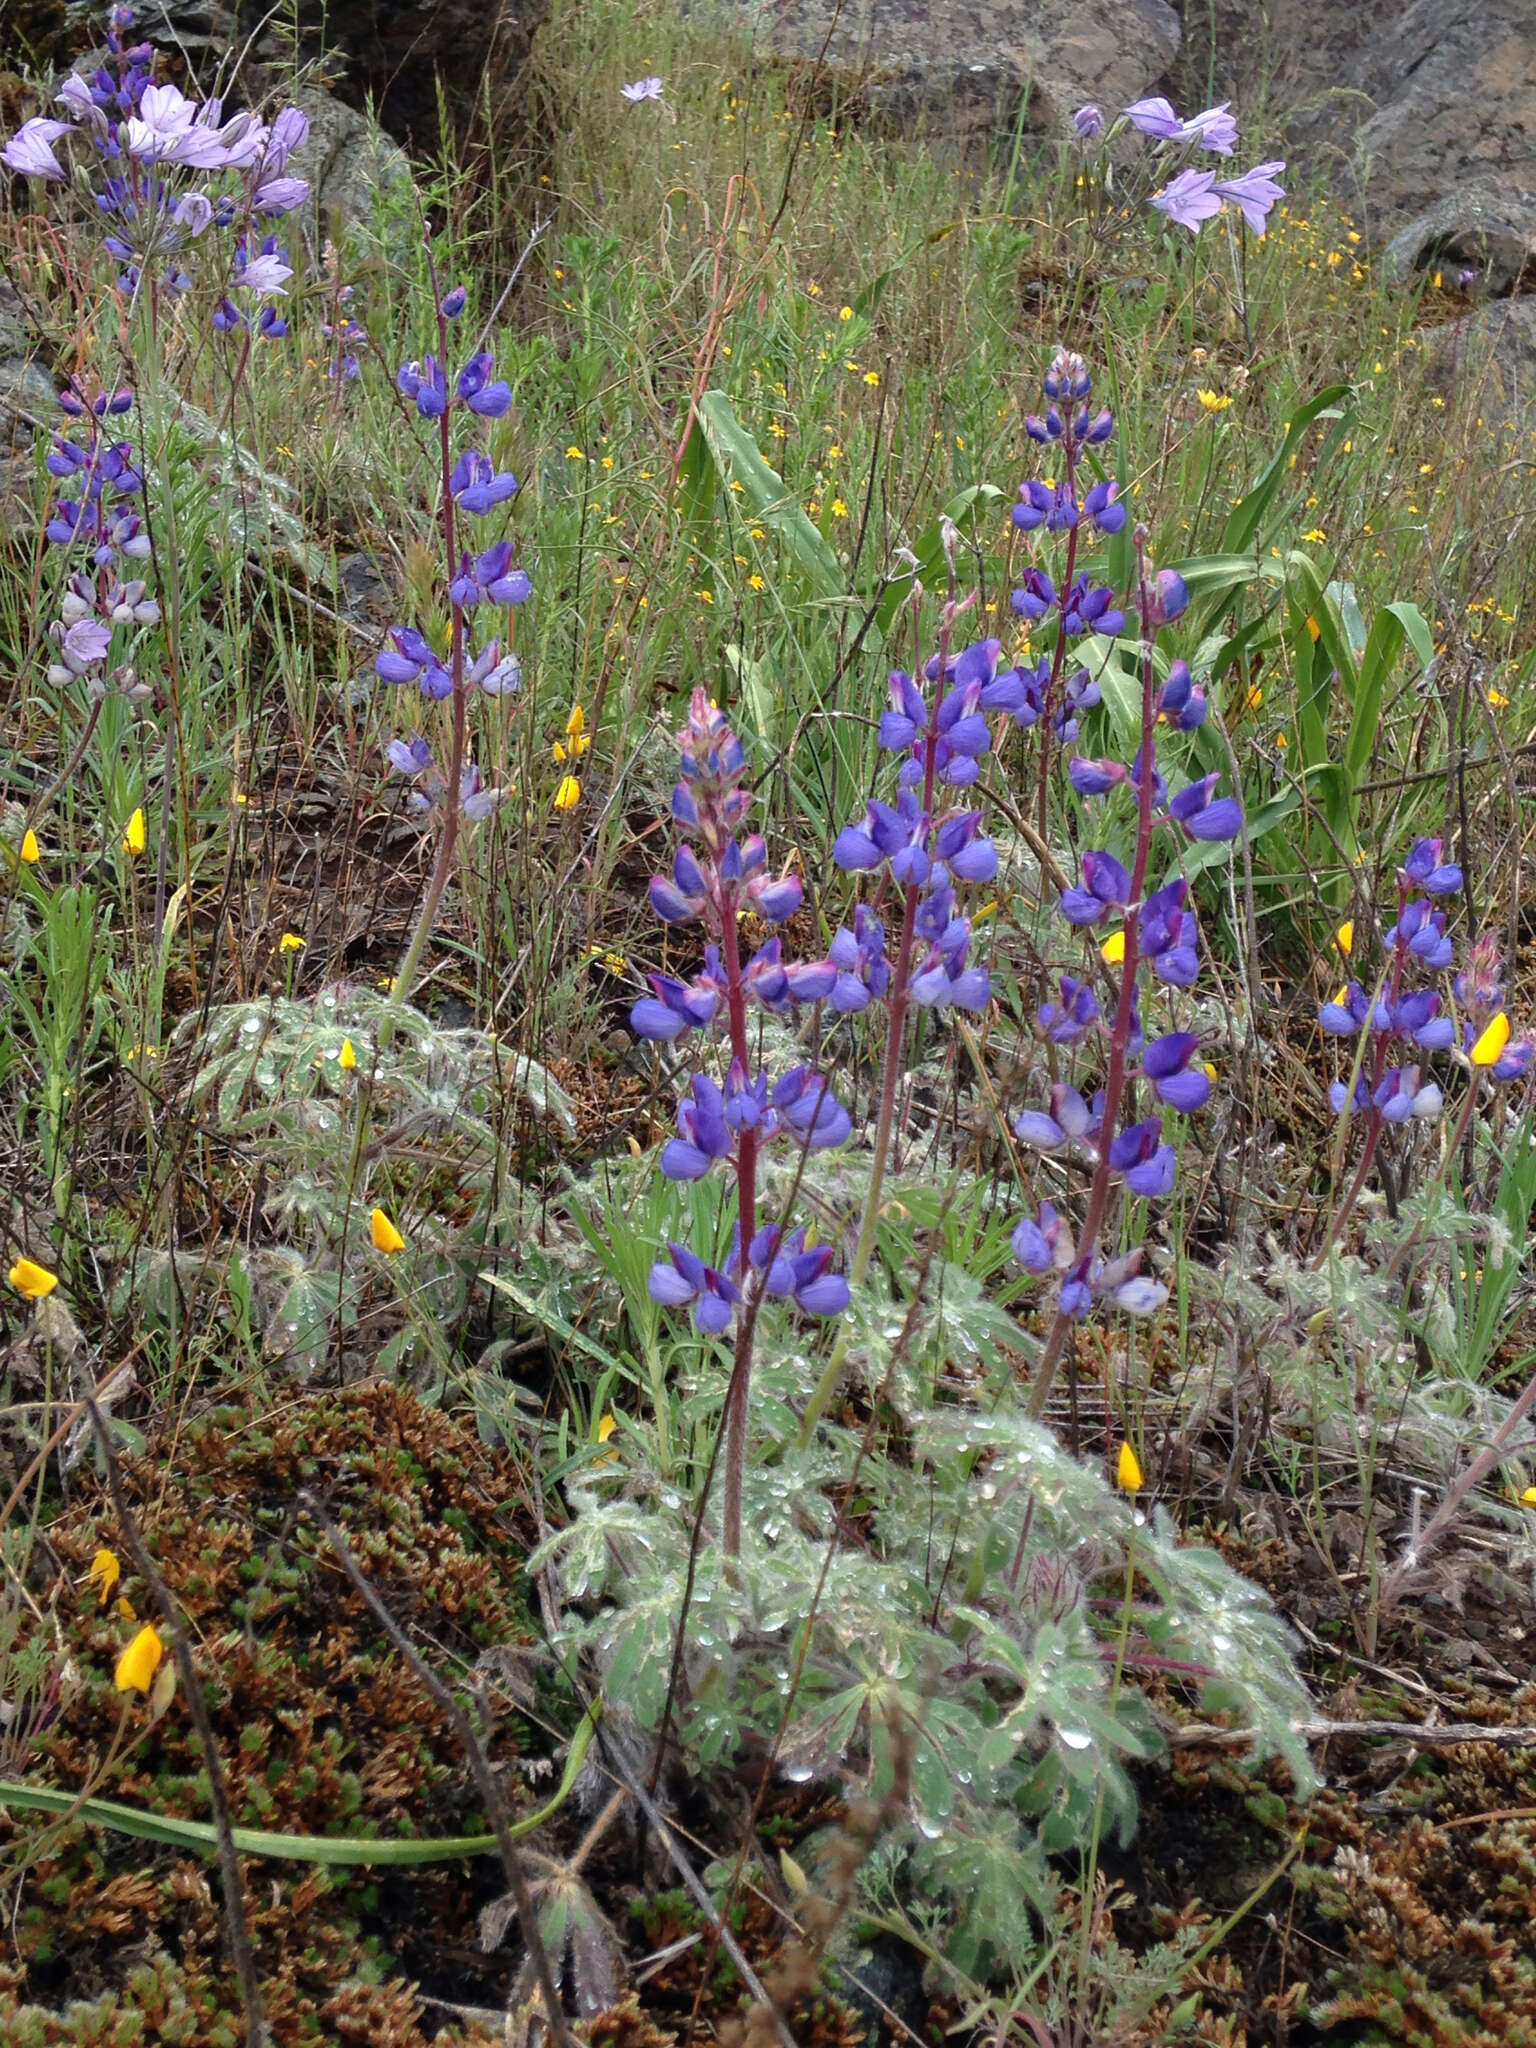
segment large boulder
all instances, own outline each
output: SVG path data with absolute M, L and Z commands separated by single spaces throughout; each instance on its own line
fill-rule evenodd
M 769 48 L 798 65 L 823 97 L 857 105 L 901 127 L 945 132 L 966 141 L 1006 136 L 1022 114 L 1031 131 L 1064 132 L 1073 108 L 1091 99 L 1113 109 L 1141 95 L 1168 70 L 1180 46 L 1179 18 L 1165 0 L 843 0 L 778 0 L 766 13 Z
M 1462 206 L 1464 227 L 1476 232 L 1479 214 L 1510 184 L 1536 190 L 1536 0 L 1419 0 L 1365 23 L 1352 47 L 1335 48 L 1326 69 L 1309 67 L 1303 54 L 1310 29 L 1322 49 L 1341 13 L 1323 0 L 1293 0 L 1289 17 L 1303 47 L 1295 90 L 1300 100 L 1289 131 L 1297 154 L 1329 168 L 1333 183 L 1355 204 L 1374 231 L 1390 233 L 1446 204 Z M 1429 235 L 1454 235 L 1462 229 L 1442 215 Z

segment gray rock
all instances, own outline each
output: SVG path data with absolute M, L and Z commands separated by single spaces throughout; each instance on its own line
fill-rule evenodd
M 33 350 L 19 303 L 9 283 L 0 278 L 0 519 L 10 528 L 29 525 L 36 466 L 33 447 L 38 434 L 51 428 L 57 420 L 55 380 Z
M 855 103 L 902 127 L 922 126 L 969 140 L 1007 134 L 1023 109 L 1027 126 L 1035 132 L 1063 133 L 1073 108 L 1091 99 L 1113 109 L 1141 95 L 1168 69 L 1180 45 L 1179 18 L 1164 0 L 947 0 L 847 0 L 839 12 L 833 0 L 782 0 L 766 16 L 768 47 L 805 67 L 816 66 L 825 97 Z
M 339 213 L 346 222 L 368 220 L 376 194 L 393 186 L 410 187 L 410 164 L 403 151 L 364 115 L 325 89 L 304 85 L 282 95 L 285 101 L 304 111 L 311 124 L 306 144 L 290 158 L 290 173 L 308 179 L 312 196 L 303 211 L 305 219 L 318 223 L 322 239 L 329 215 Z
M 1536 286 L 1536 190 L 1515 174 L 1460 186 L 1398 231 L 1382 255 L 1382 270 L 1389 283 L 1405 284 L 1417 273 L 1433 269 L 1451 273 L 1475 269 L 1477 292 L 1492 298 Z
M 1496 301 L 1457 321 L 1426 331 L 1426 378 L 1446 396 L 1455 389 L 1491 429 L 1506 428 L 1520 433 L 1536 426 L 1536 297 L 1528 295 Z
M 1417 0 L 1401 12 L 1389 9 L 1324 76 L 1312 75 L 1313 102 L 1300 108 L 1287 129 L 1294 151 L 1319 166 L 1331 159 L 1335 184 L 1361 207 L 1369 226 L 1392 231 L 1447 200 L 1506 176 L 1536 190 L 1536 0 Z M 1323 17 L 1338 14 L 1325 0 L 1304 0 L 1295 11 L 1293 33 L 1315 23 L 1320 47 L 1326 40 Z

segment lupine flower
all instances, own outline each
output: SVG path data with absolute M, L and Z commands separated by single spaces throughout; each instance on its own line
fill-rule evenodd
M 471 448 L 460 455 L 451 473 L 450 488 L 457 504 L 471 514 L 482 515 L 511 498 L 521 488 L 513 472 L 497 472 L 487 456 Z
M 1069 923 L 1079 927 L 1096 925 L 1102 921 L 1112 906 L 1122 907 L 1129 901 L 1130 877 L 1123 867 L 1109 852 L 1089 851 L 1082 856 L 1083 887 L 1063 890 L 1060 909 Z
M 1209 1098 L 1211 1087 L 1209 1077 L 1198 1060 L 1199 1040 L 1194 1033 L 1169 1033 L 1152 1041 L 1145 1047 L 1142 1058 L 1142 1071 L 1159 1101 L 1180 1112 L 1191 1113 L 1203 1107 Z
M 8 1277 L 10 1286 L 26 1299 L 35 1302 L 45 1299 L 55 1291 L 59 1283 L 57 1274 L 27 1257 L 20 1256 L 9 1270 Z
M 1163 1196 L 1171 1191 L 1175 1179 L 1176 1157 L 1173 1147 L 1161 1141 L 1162 1121 L 1158 1116 L 1118 1130 L 1109 1144 L 1109 1162 L 1112 1170 L 1123 1177 L 1132 1192 L 1143 1197 Z
M 1154 973 L 1172 986 L 1191 987 L 1198 974 L 1197 940 L 1198 929 L 1194 914 L 1185 908 L 1189 885 L 1181 878 L 1148 896 L 1143 908 L 1140 923 L 1141 955 L 1149 961 Z
M 1102 1012 L 1096 995 L 1091 985 L 1064 974 L 1060 981 L 1061 999 L 1059 1003 L 1048 1001 L 1041 1006 L 1036 1015 L 1036 1027 L 1050 1044 L 1074 1045 L 1102 1019 Z
M 1095 1145 L 1102 1113 L 1102 1096 L 1096 1096 L 1092 1105 L 1087 1103 L 1077 1089 L 1066 1083 L 1058 1083 L 1051 1088 L 1049 1111 L 1023 1112 L 1013 1123 L 1014 1133 L 1022 1142 L 1038 1150 L 1053 1152 L 1073 1147 L 1081 1149 L 1091 1158 L 1097 1158 Z
M 117 1659 L 114 1671 L 114 1687 L 119 1692 L 136 1691 L 147 1695 L 165 1655 L 164 1645 L 154 1626 L 146 1624 L 138 1632 Z
M 1011 1237 L 1011 1247 L 1016 1261 L 1028 1271 L 1041 1274 L 1069 1269 L 1075 1258 L 1075 1248 L 1070 1230 L 1051 1204 L 1042 1201 L 1037 1220 L 1026 1215 L 1020 1219 Z
M 461 370 L 456 381 L 456 396 L 478 415 L 489 418 L 502 418 L 511 407 L 511 389 L 504 381 L 494 380 L 494 358 L 490 351 L 482 351 L 474 356 Z
M 531 595 L 531 581 L 524 570 L 513 566 L 513 544 L 504 539 L 472 558 L 467 552 L 463 553 L 459 572 L 450 585 L 450 595 L 455 604 L 468 609 L 484 601 L 509 607 L 524 604 Z
M 1191 839 L 1204 842 L 1229 841 L 1236 838 L 1242 829 L 1243 815 L 1241 804 L 1232 797 L 1216 798 L 1214 792 L 1221 779 L 1219 774 L 1214 773 L 1186 787 L 1172 798 L 1168 806 L 1168 814 Z
M 651 1266 L 648 1285 L 652 1299 L 664 1306 L 692 1306 L 697 1325 L 705 1334 L 719 1335 L 729 1326 L 740 1292 L 734 1282 L 715 1269 L 709 1267 L 689 1249 L 673 1240 L 667 1243 L 670 1262 L 658 1261 Z
M 1184 731 L 1194 730 L 1204 722 L 1207 712 L 1205 692 L 1194 683 L 1187 664 L 1180 658 L 1172 664 L 1169 674 L 1158 695 L 1157 704 L 1157 717 Z

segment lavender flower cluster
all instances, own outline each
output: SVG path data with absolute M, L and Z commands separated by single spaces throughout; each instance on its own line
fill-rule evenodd
M 1536 1051 L 1529 1039 L 1511 1040 L 1504 1009 L 1497 937 L 1486 933 L 1470 947 L 1466 968 L 1453 980 L 1452 997 L 1461 1017 L 1449 1013 L 1442 992 L 1422 976 L 1444 974 L 1453 965 L 1454 949 L 1437 899 L 1452 897 L 1464 886 L 1461 867 L 1443 860 L 1440 839 L 1419 838 L 1397 872 L 1398 906 L 1396 921 L 1384 936 L 1385 965 L 1377 986 L 1368 994 L 1361 982 L 1353 979 L 1319 1010 L 1319 1025 L 1328 1036 L 1356 1043 L 1349 1079 L 1332 1082 L 1329 1101 L 1336 1115 L 1364 1114 L 1368 1120 L 1367 1145 L 1373 1147 L 1381 1126 L 1438 1118 L 1444 1106 L 1441 1086 L 1424 1076 L 1416 1053 L 1455 1052 L 1464 1065 L 1500 1084 L 1522 1078 L 1531 1068 Z
M 1223 177 L 1214 169 L 1187 163 L 1148 202 L 1175 224 L 1196 235 L 1205 221 L 1218 216 L 1228 204 L 1236 208 L 1254 235 L 1264 236 L 1270 211 L 1286 192 L 1276 179 L 1286 168 L 1285 160 L 1270 160 L 1232 177 Z M 1166 97 L 1146 97 L 1121 110 L 1120 120 L 1168 152 L 1201 150 L 1220 157 L 1230 157 L 1236 149 L 1240 134 L 1228 102 L 1208 108 L 1188 119 L 1181 119 Z M 1102 109 L 1092 104 L 1078 108 L 1073 118 L 1075 134 L 1084 142 L 1095 142 L 1115 132 L 1120 122 L 1109 123 Z
M 184 265 L 192 246 L 211 228 L 236 230 L 226 282 L 213 319 L 220 331 L 250 331 L 275 340 L 288 328 L 268 300 L 284 296 L 292 268 L 276 237 L 259 233 L 257 222 L 276 220 L 302 204 L 308 195 L 307 181 L 287 174 L 288 160 L 308 137 L 308 119 L 296 108 L 283 109 L 269 125 L 244 109 L 226 119 L 219 98 L 196 104 L 172 84 L 155 84 L 153 47 L 130 41 L 135 20 L 131 8 L 119 5 L 108 16 L 109 63 L 88 74 L 70 74 L 55 97 L 64 117 L 34 116 L 7 141 L 0 158 L 11 171 L 47 182 L 63 182 L 67 174 L 56 148 L 66 137 L 89 148 L 97 159 L 93 200 L 106 228 L 105 247 L 122 267 L 118 287 L 132 295 L 143 282 L 181 293 L 193 283 Z M 217 183 L 228 172 L 238 181 L 233 187 Z
M 106 692 L 106 669 L 115 628 L 157 624 L 161 613 L 143 578 L 123 571 L 151 556 L 150 538 L 138 508 L 142 499 L 143 477 L 128 439 L 113 439 L 108 425 L 132 411 L 131 391 L 102 392 L 89 399 L 67 386 L 58 398 L 61 408 L 76 425 L 56 435 L 46 463 L 59 488 L 44 528 L 48 543 L 69 553 L 84 552 L 87 562 L 70 574 L 57 619 L 49 630 L 56 651 L 47 676 L 57 688 L 84 681 L 89 695 L 98 699 Z M 124 689 L 137 688 L 132 669 L 119 668 L 115 678 Z
M 1089 979 L 1067 974 L 1036 1016 L 1039 1035 L 1052 1049 L 1098 1047 L 1107 1055 L 1104 1081 L 1090 1096 L 1067 1080 L 1054 1083 L 1046 1109 L 1027 1111 L 1013 1125 L 1020 1142 L 1049 1156 L 1079 1155 L 1094 1168 L 1080 1241 L 1050 1202 L 1020 1220 L 1012 1239 L 1016 1259 L 1028 1272 L 1057 1275 L 1059 1316 L 1080 1318 L 1101 1298 L 1130 1313 L 1149 1314 L 1167 1298 L 1167 1289 L 1142 1271 L 1142 1246 L 1109 1258 L 1100 1252 L 1113 1189 L 1138 1198 L 1165 1197 L 1175 1185 L 1177 1152 L 1164 1135 L 1164 1111 L 1190 1115 L 1205 1106 L 1211 1086 L 1194 1031 L 1178 1027 L 1149 1035 L 1143 1020 L 1143 980 L 1182 994 L 1195 985 L 1199 968 L 1198 927 L 1183 876 L 1144 894 L 1155 829 L 1169 826 L 1185 840 L 1230 842 L 1242 829 L 1242 807 L 1233 796 L 1217 796 L 1218 776 L 1201 777 L 1172 792 L 1155 759 L 1157 732 L 1191 732 L 1206 718 L 1206 698 L 1184 661 L 1175 659 L 1158 685 L 1155 668 L 1155 640 L 1187 608 L 1188 592 L 1175 571 L 1150 571 L 1142 530 L 1135 534 L 1143 689 L 1140 742 L 1131 762 L 1071 755 L 1067 767 L 1072 788 L 1085 800 L 1111 799 L 1123 789 L 1136 799 L 1131 867 L 1103 846 L 1082 854 L 1079 884 L 1063 888 L 1059 909 L 1068 926 L 1082 933 L 1118 920 L 1101 959 L 1119 979 L 1109 1014 Z M 1109 414 L 1089 415 L 1090 378 L 1081 358 L 1061 352 L 1044 380 L 1049 411 L 1028 423 L 1032 440 L 1060 449 L 1064 474 L 1060 485 L 1023 484 L 1013 523 L 1024 531 L 1066 532 L 1068 555 L 1062 594 L 1043 569 L 1031 568 L 1014 599 L 1015 610 L 1034 621 L 1055 607 L 1058 630 L 1053 658 L 1040 667 L 1039 713 L 1050 711 L 1068 640 L 1086 631 L 1118 636 L 1127 623 L 1110 590 L 1091 592 L 1073 570 L 1078 533 L 1087 519 L 1109 533 L 1123 529 L 1125 511 L 1101 482 L 1080 499 L 1076 472 L 1081 449 L 1106 445 L 1113 429 Z M 1080 710 L 1092 685 L 1084 671 L 1068 681 L 1063 709 Z M 1131 1107 L 1138 1089 L 1146 1091 L 1148 1114 L 1137 1117 Z
M 728 1328 L 739 1307 L 763 1298 L 791 1299 L 804 1313 L 834 1317 L 848 1306 L 848 1285 L 831 1271 L 831 1248 L 807 1246 L 805 1230 L 757 1223 L 756 1169 L 762 1147 L 781 1135 L 806 1151 L 839 1146 L 850 1135 L 851 1120 L 824 1077 L 805 1064 L 793 1067 L 771 1086 L 766 1072 L 753 1073 L 746 1021 L 749 1000 L 775 1012 L 793 1003 L 831 998 L 844 981 L 844 1008 L 861 1008 L 881 955 L 862 951 L 860 937 L 809 972 L 784 963 L 779 938 L 771 939 L 743 965 L 738 944 L 738 918 L 749 907 L 768 923 L 785 923 L 804 900 L 800 880 L 767 873 L 767 850 L 761 835 L 739 836 L 752 804 L 745 784 L 746 750 L 723 714 L 696 690 L 680 737 L 681 778 L 673 790 L 672 817 L 685 831 L 698 835 L 677 847 L 670 878 L 656 877 L 651 884 L 652 906 L 667 925 L 701 922 L 708 935 L 703 972 L 688 985 L 660 974 L 650 977 L 653 993 L 635 1004 L 630 1022 L 637 1035 L 661 1043 L 714 1022 L 723 1004 L 732 1056 L 724 1088 L 700 1071 L 677 1111 L 678 1134 L 662 1151 L 662 1171 L 675 1182 L 702 1180 L 718 1163 L 736 1168 L 738 1216 L 728 1257 L 721 1268 L 711 1267 L 687 1246 L 669 1241 L 667 1258 L 651 1268 L 650 1291 L 665 1306 L 691 1306 L 699 1329 L 714 1335 Z M 867 925 L 862 945 L 874 948 Z
M 459 701 L 475 689 L 496 698 L 521 688 L 521 665 L 509 644 L 504 652 L 500 633 L 492 633 L 476 651 L 470 644 L 470 618 L 482 605 L 511 611 L 532 597 L 532 580 L 516 560 L 514 543 L 505 537 L 475 551 L 459 546 L 456 517 L 484 518 L 513 499 L 521 486 L 512 470 L 498 470 L 490 456 L 472 444 L 453 457 L 450 422 L 465 411 L 479 420 L 502 420 L 512 407 L 511 387 L 496 377 L 494 355 L 486 349 L 473 353 L 450 382 L 445 359 L 448 325 L 459 318 L 467 301 L 464 287 L 454 287 L 438 304 L 441 354 L 429 353 L 398 368 L 396 384 L 421 418 L 439 428 L 445 487 L 442 515 L 448 574 L 449 629 L 446 648 L 440 649 L 418 625 L 391 626 L 374 664 L 380 679 L 391 684 L 414 684 L 428 702 Z M 389 743 L 385 751 L 392 769 L 415 780 L 412 802 L 419 807 L 442 803 L 448 786 L 434 764 L 430 745 L 419 732 Z M 461 769 L 459 801 L 470 818 L 486 816 L 500 798 L 499 790 L 485 788 L 479 769 L 470 764 Z

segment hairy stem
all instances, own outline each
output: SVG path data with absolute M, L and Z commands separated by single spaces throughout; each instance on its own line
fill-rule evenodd
M 728 1560 L 741 1555 L 742 1507 L 752 1355 L 756 1321 L 755 1302 L 746 1295 L 750 1284 L 749 1246 L 756 1233 L 757 1132 L 744 1128 L 739 1135 L 736 1154 L 740 1256 L 739 1269 L 745 1299 L 737 1323 L 733 1364 L 722 1422 L 725 1434 L 722 1506 L 722 1550 Z M 746 1073 L 749 1056 L 735 889 L 722 890 L 722 955 L 726 971 L 728 1016 L 732 1055 Z

